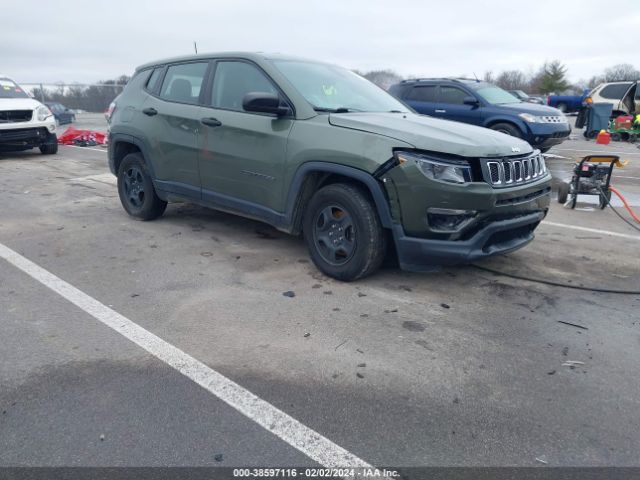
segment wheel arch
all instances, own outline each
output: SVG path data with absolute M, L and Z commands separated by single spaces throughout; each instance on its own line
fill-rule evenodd
M 152 162 L 148 152 L 149 150 L 145 142 L 134 136 L 122 134 L 111 134 L 109 140 L 109 166 L 112 173 L 116 176 L 120 165 L 125 156 L 131 153 L 141 153 L 144 163 L 148 167 L 151 178 L 155 181 L 155 174 Z
M 343 182 L 361 185 L 367 191 L 374 203 L 383 227 L 392 230 L 393 222 L 384 188 L 378 180 L 368 172 L 355 168 L 333 163 L 317 161 L 311 161 L 301 165 L 295 173 L 287 195 L 287 218 L 289 222 L 291 234 L 299 234 L 302 230 L 302 219 L 306 206 L 313 195 L 318 189 L 329 184 Z

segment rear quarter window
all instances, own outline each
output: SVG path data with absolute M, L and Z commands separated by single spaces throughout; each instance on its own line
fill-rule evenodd
M 431 103 L 436 102 L 436 85 L 427 85 L 423 86 L 415 86 L 407 93 L 406 100 L 412 101 L 425 102 L 429 102 Z

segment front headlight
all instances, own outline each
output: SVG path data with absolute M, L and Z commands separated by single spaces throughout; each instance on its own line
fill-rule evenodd
M 524 120 L 529 123 L 539 123 L 541 118 L 527 113 L 520 113 L 518 116 Z
M 448 160 L 434 159 L 422 154 L 399 151 L 394 154 L 400 163 L 410 162 L 414 162 L 420 171 L 428 178 L 438 181 L 460 184 L 471 182 L 472 178 L 470 165 L 465 161 Z
M 39 122 L 40 121 L 44 121 L 48 118 L 54 115 L 52 113 L 46 106 L 42 105 L 36 109 L 36 116 Z
M 521 113 L 517 115 L 522 119 L 529 123 L 568 123 L 567 117 L 562 114 L 558 115 L 540 116 L 536 116 L 526 113 Z M 560 121 L 553 120 L 559 117 Z

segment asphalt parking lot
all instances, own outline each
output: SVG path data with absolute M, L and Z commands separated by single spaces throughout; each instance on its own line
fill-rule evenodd
M 327 440 L 324 453 L 333 460 L 340 447 L 355 459 L 379 466 L 639 466 L 640 384 L 640 295 L 625 295 L 556 287 L 496 275 L 468 265 L 426 274 L 405 273 L 390 265 L 376 275 L 354 283 L 341 283 L 321 275 L 309 261 L 303 241 L 256 222 L 186 204 L 171 204 L 161 220 L 138 223 L 123 212 L 103 148 L 60 147 L 58 156 L 42 156 L 38 151 L 0 155 L 0 252 L 13 252 L 54 275 L 46 283 L 34 267 L 22 268 L 0 257 L 0 327 L 3 333 L 0 351 L 0 466 L 304 466 L 322 463 L 301 451 L 294 435 L 312 430 Z M 640 234 L 611 213 L 583 200 L 571 211 L 555 201 L 534 242 L 521 251 L 481 262 L 483 267 L 577 286 L 640 291 Z M 614 172 L 614 183 L 640 211 L 640 149 L 626 143 L 598 146 L 577 134 L 551 152 L 547 162 L 556 181 L 568 177 L 573 160 L 591 152 L 619 152 L 631 165 Z M 216 395 L 216 385 L 204 389 L 180 369 L 139 346 L 154 336 L 258 398 L 247 416 Z M 149 333 L 150 337 L 131 337 L 55 292 L 58 278 Z M 268 416 L 276 409 L 298 421 L 287 430 Z M 306 451 L 321 453 L 322 442 Z

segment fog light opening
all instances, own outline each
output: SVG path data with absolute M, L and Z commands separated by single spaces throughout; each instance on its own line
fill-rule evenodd
M 446 233 L 453 233 L 458 232 L 471 223 L 477 214 L 477 211 L 471 210 L 443 209 L 444 208 L 429 208 L 427 211 L 427 221 L 432 231 Z

